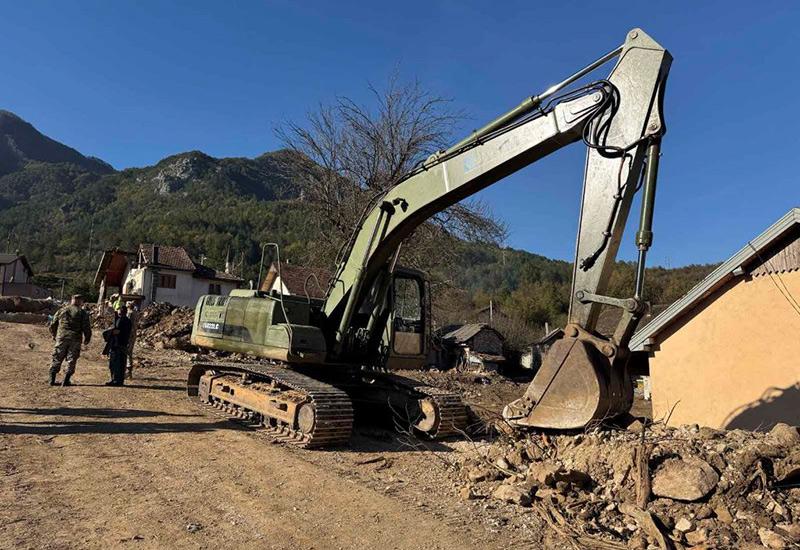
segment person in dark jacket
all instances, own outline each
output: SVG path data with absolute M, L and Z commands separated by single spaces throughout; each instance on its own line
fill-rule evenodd
M 103 353 L 109 355 L 109 367 L 111 374 L 111 380 L 105 384 L 111 386 L 122 386 L 124 383 L 124 377 L 127 358 L 127 354 L 132 328 L 131 320 L 127 316 L 127 307 L 123 305 L 119 308 L 112 327 L 104 332 L 104 337 L 107 343 Z

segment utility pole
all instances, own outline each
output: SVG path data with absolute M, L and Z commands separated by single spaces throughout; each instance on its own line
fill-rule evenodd
M 89 243 L 88 248 L 88 255 L 87 259 L 90 264 L 91 262 L 93 243 L 93 231 L 94 219 L 94 215 L 92 215 L 90 225 Z

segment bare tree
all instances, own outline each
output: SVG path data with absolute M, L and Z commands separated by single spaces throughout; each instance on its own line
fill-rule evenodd
M 369 86 L 371 101 L 369 105 L 360 104 L 346 97 L 340 97 L 331 105 L 320 105 L 303 123 L 287 122 L 276 130 L 278 136 L 286 146 L 300 153 L 319 168 L 308 172 L 304 187 L 304 196 L 318 212 L 320 243 L 312 252 L 316 258 L 332 262 L 336 252 L 357 227 L 362 214 L 373 198 L 401 182 L 407 173 L 436 151 L 445 148 L 461 115 L 451 109 L 449 100 L 431 94 L 424 90 L 418 81 L 402 84 L 396 75 L 389 79 L 385 90 Z M 452 260 L 453 247 L 448 241 L 455 238 L 496 242 L 503 240 L 506 232 L 504 224 L 495 218 L 484 204 L 477 200 L 458 204 L 440 213 L 417 230 L 402 251 L 402 263 L 431 272 Z

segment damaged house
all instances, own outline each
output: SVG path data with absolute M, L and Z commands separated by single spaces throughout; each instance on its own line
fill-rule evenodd
M 229 263 L 224 271 L 220 271 L 193 260 L 183 247 L 148 244 L 141 244 L 135 254 L 116 249 L 104 252 L 94 283 L 100 288 L 100 301 L 112 293 L 110 289 L 115 289 L 126 297 L 140 302 L 144 306 L 156 302 L 163 302 L 178 306 L 194 307 L 200 297 L 207 294 L 226 295 L 243 284 L 243 280 L 231 273 L 231 267 Z
M 633 352 L 647 352 L 651 379 L 653 415 L 656 419 L 668 418 L 671 425 L 696 424 L 718 428 L 769 429 L 779 422 L 800 426 L 800 209 L 796 207 L 743 247 L 686 294 L 635 334 L 630 345 Z
M 483 323 L 474 323 L 462 325 L 453 325 L 443 328 L 440 332 L 440 340 L 442 349 L 439 364 L 444 368 L 456 368 L 469 371 L 497 371 L 505 361 L 503 350 L 504 337 L 496 330 Z
M 50 296 L 50 292 L 45 289 L 31 283 L 34 274 L 32 267 L 25 256 L 14 253 L 0 253 L 0 296 L 18 296 L 34 298 L 45 298 Z

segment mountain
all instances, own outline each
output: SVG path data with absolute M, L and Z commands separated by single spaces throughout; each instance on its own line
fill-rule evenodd
M 29 123 L 11 112 L 4 110 L 0 110 L 0 176 L 23 168 L 28 162 L 67 163 L 75 165 L 86 171 L 98 174 L 108 174 L 114 172 L 113 167 L 101 160 L 93 157 L 86 157 L 74 149 L 56 141 L 42 134 Z

